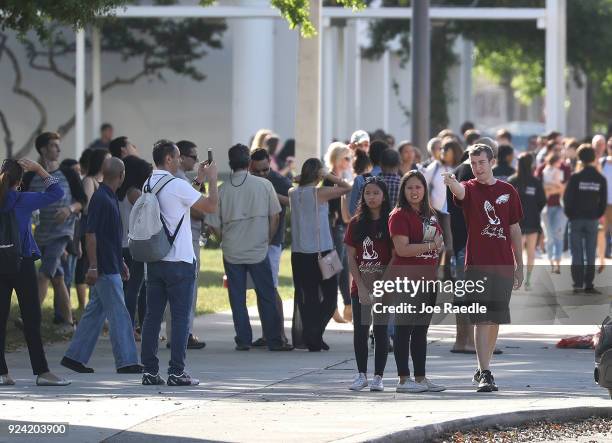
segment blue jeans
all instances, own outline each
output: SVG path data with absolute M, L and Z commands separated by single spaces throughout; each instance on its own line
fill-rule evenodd
M 224 266 L 227 277 L 229 297 L 236 335 L 235 340 L 238 345 L 250 346 L 252 342 L 252 330 L 246 303 L 246 289 L 247 271 L 251 276 L 256 290 L 258 308 L 260 313 L 263 332 L 269 348 L 284 344 L 280 335 L 281 318 L 276 305 L 276 296 L 271 267 L 268 256 L 262 262 L 251 264 L 232 264 L 224 260 Z
M 547 206 L 543 216 L 546 232 L 546 246 L 549 260 L 560 260 L 562 255 L 563 249 L 564 235 L 567 222 L 567 219 L 561 206 Z
M 572 260 L 571 270 L 574 287 L 579 288 L 585 287 L 592 289 L 595 272 L 596 249 L 597 245 L 598 227 L 598 220 L 582 219 L 577 219 L 569 221 L 569 227 L 570 241 Z
M 193 301 L 193 293 L 195 282 L 195 263 L 158 261 L 160 262 L 147 263 L 147 308 L 142 329 L 141 359 L 144 366 L 144 371 L 156 375 L 159 371 L 159 361 L 157 357 L 159 335 L 164 312 L 167 302 L 170 306 L 172 325 L 171 356 L 168 370 L 168 374 L 180 375 L 184 372 L 190 313 Z
M 64 274 L 64 282 L 70 295 L 71 285 L 74 279 L 75 272 L 77 259 L 77 256 L 72 255 L 68 254 L 66 261 L 62 259 L 62 266 Z M 59 302 L 58 298 L 54 295 L 53 301 L 54 311 L 54 318 L 63 322 L 65 322 L 61 314 L 61 311 L 59 307 Z
M 120 368 L 138 363 L 137 351 L 130 318 L 125 305 L 121 278 L 119 274 L 100 275 L 95 285 L 91 288 L 89 301 L 68 349 L 64 355 L 83 364 L 88 362 L 92 354 L 105 320 L 109 319 L 109 332 L 116 368 Z

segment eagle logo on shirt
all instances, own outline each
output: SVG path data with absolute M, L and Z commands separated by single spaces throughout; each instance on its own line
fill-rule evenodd
M 508 202 L 510 198 L 510 194 L 503 194 L 496 199 L 495 203 L 498 204 L 503 204 Z

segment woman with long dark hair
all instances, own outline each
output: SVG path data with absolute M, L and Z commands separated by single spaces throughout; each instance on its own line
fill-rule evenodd
M 0 210 L 4 220 L 13 219 L 18 231 L 21 261 L 18 267 L 7 274 L 8 263 L 4 263 L 0 272 L 0 385 L 14 385 L 16 381 L 9 375 L 5 357 L 5 345 L 6 329 L 10 308 L 12 292 L 16 292 L 23 322 L 23 330 L 28 349 L 33 372 L 37 376 L 36 384 L 42 386 L 65 386 L 71 383 L 53 374 L 49 370 L 43 347 L 40 329 L 41 323 L 41 310 L 38 294 L 38 282 L 35 262 L 41 255 L 32 235 L 31 226 L 31 216 L 33 211 L 49 205 L 61 199 L 64 194 L 56 179 L 51 176 L 42 166 L 35 162 L 25 159 L 19 161 L 8 159 L 3 162 L 0 172 Z M 45 192 L 19 192 L 19 188 L 24 172 L 34 171 L 44 182 L 46 187 Z
M 292 252 L 291 259 L 295 292 L 294 314 L 292 332 L 294 347 L 306 347 L 310 352 L 330 349 L 322 337 L 328 323 L 337 307 L 337 275 L 324 280 L 318 262 L 319 253 L 322 257 L 332 252 L 334 248 L 329 222 L 329 201 L 349 193 L 352 188 L 346 181 L 326 171 L 321 161 L 315 157 L 304 161 L 299 179 L 298 186 L 289 190 L 291 213 Z M 324 179 L 329 180 L 335 186 L 317 186 Z
M 144 263 L 132 260 L 128 245 L 128 236 L 129 218 L 133 205 L 140 196 L 144 183 L 151 174 L 153 169 L 152 165 L 146 161 L 136 156 L 128 156 L 123 159 L 125 167 L 125 180 L 117 191 L 117 195 L 119 202 L 119 208 L 122 220 L 123 233 L 122 237 L 123 257 L 130 271 L 130 279 L 123 283 L 125 298 L 125 303 L 135 329 L 135 340 L 140 341 L 140 328 L 136 328 L 136 310 L 138 310 L 138 317 L 141 325 L 144 320 L 146 309 L 146 291 L 144 283 Z
M 353 279 L 351 290 L 354 329 L 353 342 L 358 371 L 349 389 L 359 391 L 368 386 L 367 373 L 368 347 L 368 339 L 371 322 L 374 322 L 375 356 L 374 378 L 369 385 L 371 391 L 384 391 L 382 378 L 386 363 L 389 349 L 386 316 L 371 312 L 373 301 L 371 297 L 373 282 L 381 278 L 391 258 L 392 246 L 388 228 L 389 215 L 391 210 L 390 199 L 385 181 L 380 177 L 367 177 L 363 188 L 356 213 L 347 227 L 345 238 L 349 266 Z
M 393 244 L 393 257 L 390 264 L 393 268 L 393 272 L 410 279 L 427 281 L 435 279 L 435 272 L 444 243 L 442 236 L 442 231 L 434 210 L 430 205 L 426 179 L 421 172 L 414 170 L 404 175 L 401 181 L 398 203 L 389 218 L 389 231 Z M 429 391 L 434 392 L 444 391 L 445 387 L 431 382 L 425 375 L 425 369 L 427 345 L 427 334 L 431 315 L 408 315 L 395 313 L 394 352 L 399 378 L 396 391 L 412 393 Z M 436 294 L 422 287 L 418 293 L 410 295 L 412 304 L 420 308 L 422 303 L 435 306 Z M 411 354 L 414 368 L 414 380 L 410 379 L 409 354 Z M 405 301 L 406 294 L 399 294 L 400 301 Z
M 541 214 L 543 209 L 546 205 L 546 195 L 541 181 L 533 176 L 534 162 L 534 157 L 529 153 L 524 153 L 519 156 L 517 173 L 511 176 L 508 181 L 518 192 L 523 209 L 524 217 L 520 221 L 523 243 L 527 256 L 527 272 L 524 284 L 525 290 L 530 290 L 530 279 L 534 267 L 535 257 L 535 251 L 538 238 L 538 235 L 542 233 L 541 222 Z

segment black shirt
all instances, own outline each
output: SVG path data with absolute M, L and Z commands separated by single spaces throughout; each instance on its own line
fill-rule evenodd
M 292 186 L 290 180 L 275 171 L 271 170 L 270 171 L 267 178 L 272 184 L 277 194 L 284 196 L 288 196 L 288 191 Z M 272 245 L 279 246 L 283 244 L 284 240 L 286 206 L 281 204 L 281 211 L 279 215 L 280 218 L 278 228 L 270 243 Z
M 329 200 L 328 204 L 329 206 L 329 213 L 330 227 L 334 227 L 340 225 L 345 225 L 342 217 L 341 204 L 341 198 L 337 198 L 335 199 Z M 336 185 L 331 181 L 326 178 L 323 182 L 323 186 L 328 186 L 332 187 Z
M 116 194 L 106 184 L 102 183 L 92 196 L 88 209 L 87 226 L 86 233 L 92 233 L 96 235 L 96 249 L 98 273 L 107 275 L 120 274 L 122 270 L 122 233 L 123 235 L 122 223 Z
M 541 232 L 541 212 L 546 204 L 546 196 L 541 181 L 537 178 L 533 176 L 525 177 L 527 178 L 519 182 L 518 175 L 513 175 L 507 181 L 514 186 L 519 195 L 523 209 L 524 217 L 520 222 L 520 226 L 523 234 Z
M 565 212 L 570 220 L 579 219 L 598 219 L 604 214 L 607 204 L 607 185 L 606 178 L 592 166 L 586 166 L 582 171 L 572 174 L 567 185 L 563 199 Z
M 503 163 L 501 163 L 493 168 L 492 173 L 493 171 L 493 176 L 498 179 L 505 181 L 507 181 L 510 176 L 514 175 L 516 171 L 514 168 L 507 164 Z

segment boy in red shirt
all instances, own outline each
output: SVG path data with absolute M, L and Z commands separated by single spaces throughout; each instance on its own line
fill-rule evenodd
M 522 239 L 519 222 L 523 216 L 520 198 L 513 186 L 494 178 L 492 170 L 495 163 L 492 148 L 483 144 L 475 144 L 469 148 L 470 163 L 475 179 L 459 183 L 453 174 L 445 174 L 445 183 L 453 193 L 455 203 L 463 209 L 468 231 L 465 266 L 466 272 L 466 280 L 483 280 L 485 284 L 485 292 L 481 294 L 473 294 L 473 300 L 485 305 L 488 309 L 485 314 L 470 314 L 470 320 L 475 326 L 475 341 L 478 365 L 473 381 L 478 384 L 477 392 L 489 392 L 498 390 L 490 370 L 490 360 L 495 347 L 500 324 L 510 323 L 509 303 L 512 289 L 518 289 L 523 283 Z

